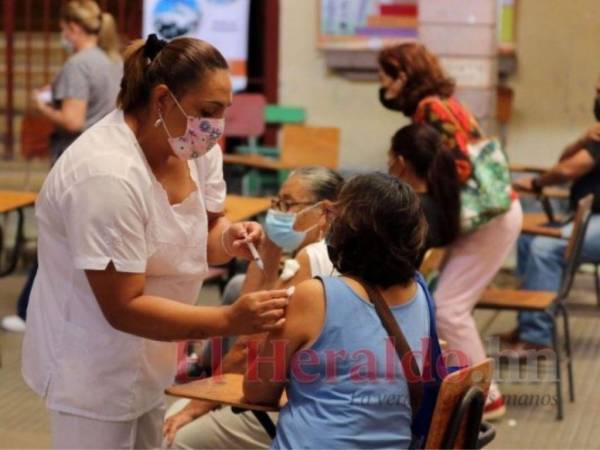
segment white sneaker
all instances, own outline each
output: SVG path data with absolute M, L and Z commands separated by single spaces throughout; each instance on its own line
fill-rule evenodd
M 12 316 L 7 316 L 2 319 L 1 324 L 2 328 L 8 331 L 21 333 L 25 332 L 26 326 L 25 322 L 19 316 L 15 315 L 10 315 Z

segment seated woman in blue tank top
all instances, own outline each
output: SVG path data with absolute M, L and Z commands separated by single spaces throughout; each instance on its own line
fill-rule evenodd
M 427 227 L 417 194 L 404 182 L 382 174 L 357 176 L 343 188 L 337 202 L 328 206 L 333 217 L 327 239 L 330 258 L 342 276 L 309 280 L 297 286 L 287 309 L 285 327 L 271 333 L 256 355 L 257 347 L 249 346 L 249 359 L 256 357 L 245 376 L 244 392 L 249 402 L 275 404 L 286 388 L 288 402 L 281 412 L 272 449 L 371 448 L 408 448 L 411 440 L 411 408 L 407 379 L 399 360 L 363 285 L 377 288 L 391 309 L 422 371 L 422 348 L 427 348 L 431 322 L 427 291 L 416 274 L 421 260 Z

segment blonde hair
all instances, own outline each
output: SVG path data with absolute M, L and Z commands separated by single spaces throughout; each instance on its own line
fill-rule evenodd
M 81 27 L 86 33 L 93 34 L 98 36 L 98 46 L 107 53 L 110 58 L 115 60 L 120 59 L 120 46 L 116 23 L 111 13 L 103 12 L 95 1 L 91 0 L 71 0 L 62 6 L 60 16 L 61 20 L 67 23 L 75 23 Z

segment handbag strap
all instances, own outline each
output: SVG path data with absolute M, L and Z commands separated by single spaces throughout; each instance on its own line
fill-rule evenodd
M 368 295 L 370 301 L 374 306 L 377 314 L 384 328 L 391 339 L 398 357 L 402 365 L 407 380 L 413 419 L 419 410 L 423 400 L 424 392 L 423 380 L 416 360 L 413 352 L 410 348 L 405 337 L 391 311 L 389 307 L 377 289 L 372 287 L 361 280 L 357 280 L 365 289 Z

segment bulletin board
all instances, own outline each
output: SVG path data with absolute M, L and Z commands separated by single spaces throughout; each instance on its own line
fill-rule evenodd
M 343 50 L 377 50 L 385 46 L 401 42 L 418 40 L 418 0 L 320 0 L 319 11 L 319 30 L 318 45 L 320 49 Z

